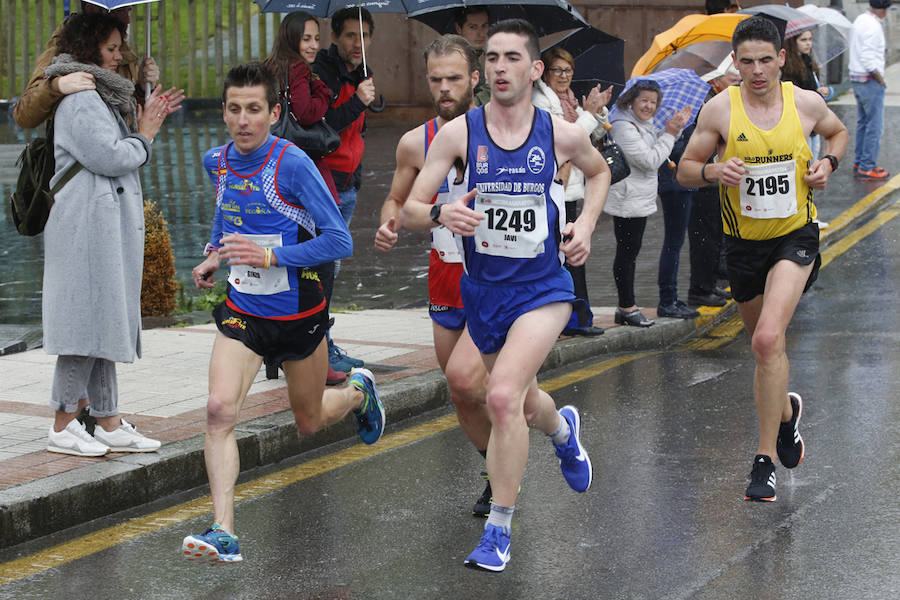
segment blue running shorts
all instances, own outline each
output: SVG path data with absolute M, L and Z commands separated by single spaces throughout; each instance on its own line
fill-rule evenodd
M 576 303 L 572 277 L 565 268 L 561 267 L 557 273 L 547 278 L 524 283 L 490 283 L 473 280 L 466 275 L 462 276 L 460 284 L 465 313 L 470 334 L 477 348 L 484 354 L 491 354 L 499 351 L 505 342 L 507 334 L 514 321 L 522 315 L 549 303 L 560 302 Z
M 437 324 L 449 330 L 460 331 L 466 327 L 466 317 L 464 309 L 460 308 L 443 305 L 429 304 L 429 317 Z

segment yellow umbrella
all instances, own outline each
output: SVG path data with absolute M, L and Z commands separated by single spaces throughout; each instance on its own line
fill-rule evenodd
M 700 42 L 717 41 L 723 41 L 730 42 L 737 24 L 742 20 L 746 19 L 750 15 L 730 13 L 712 15 L 696 14 L 685 16 L 675 26 L 655 36 L 652 45 L 648 50 L 637 62 L 631 73 L 632 78 L 650 73 L 659 62 L 677 50 L 686 46 Z

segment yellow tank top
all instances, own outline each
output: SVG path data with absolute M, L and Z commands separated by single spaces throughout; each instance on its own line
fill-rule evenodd
M 746 115 L 739 86 L 728 87 L 731 106 L 730 126 L 724 154 L 718 158 L 721 162 L 737 156 L 744 162 L 748 171 L 737 188 L 719 186 L 724 232 L 733 237 L 754 240 L 764 240 L 783 236 L 816 219 L 816 209 L 812 200 L 813 191 L 803 179 L 812 159 L 794 99 L 794 87 L 790 82 L 781 83 L 783 103 L 782 116 L 777 125 L 769 130 L 761 130 Z

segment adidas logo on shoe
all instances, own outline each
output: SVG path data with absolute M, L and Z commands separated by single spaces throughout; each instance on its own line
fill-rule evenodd
M 748 139 L 742 131 L 736 139 L 736 141 L 743 142 L 749 141 L 748 140 Z

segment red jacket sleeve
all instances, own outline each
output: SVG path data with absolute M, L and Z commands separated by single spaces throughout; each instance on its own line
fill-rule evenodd
M 317 79 L 313 81 L 310 80 L 311 70 L 303 61 L 298 61 L 291 66 L 289 79 L 290 83 L 290 97 L 293 115 L 302 126 L 309 126 L 322 119 L 328 109 L 331 99 L 331 93 L 328 87 L 321 81 Z

